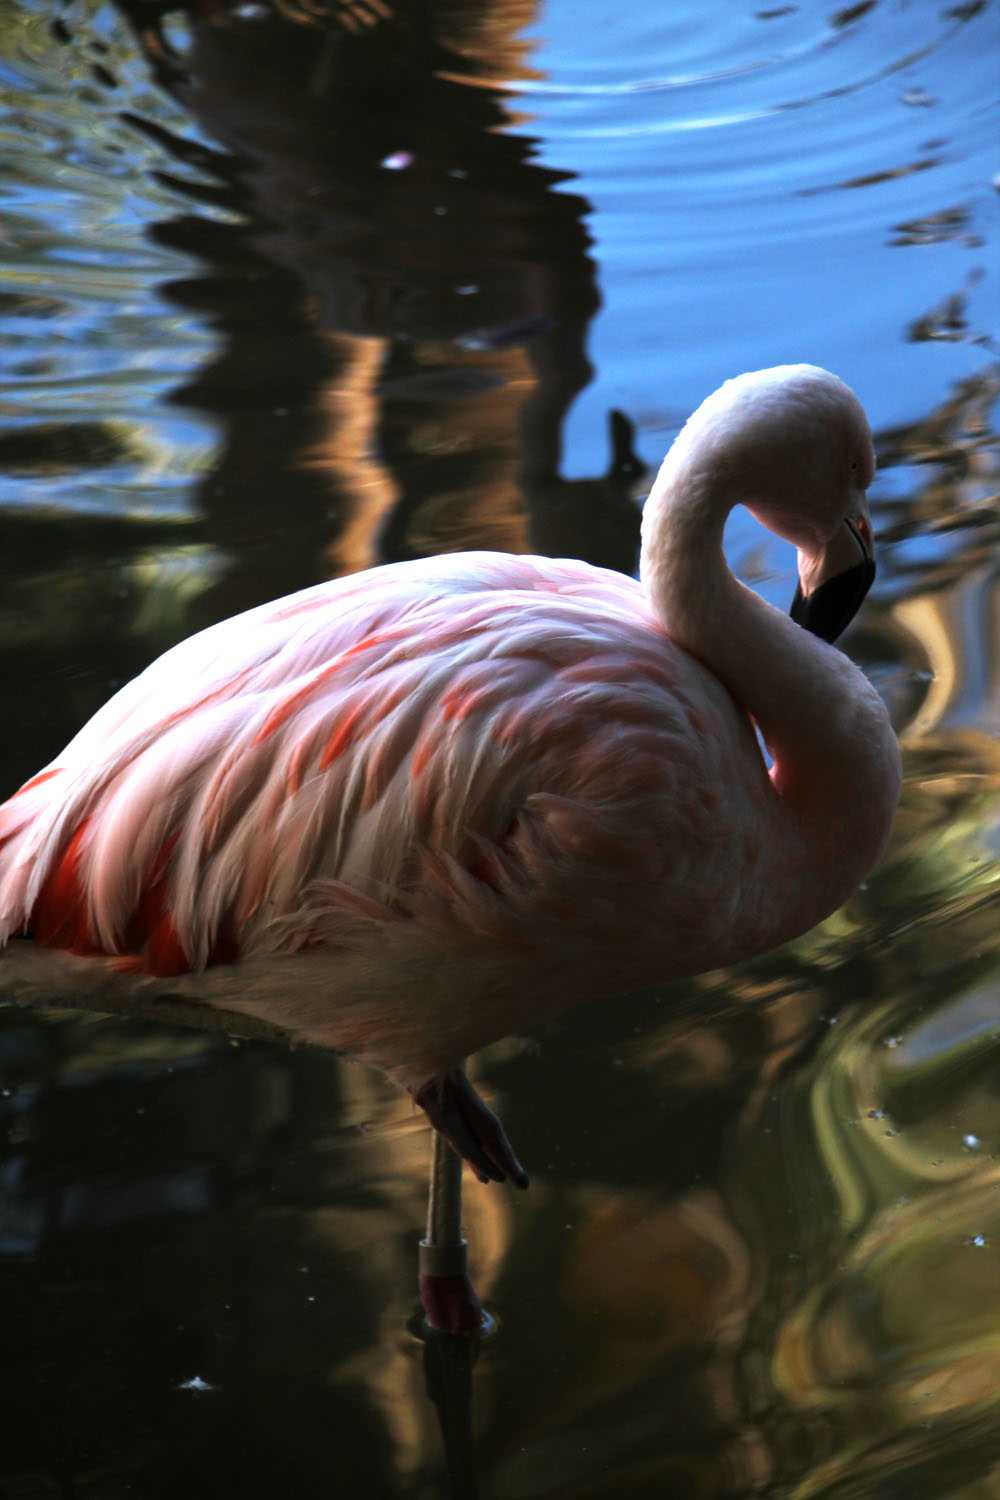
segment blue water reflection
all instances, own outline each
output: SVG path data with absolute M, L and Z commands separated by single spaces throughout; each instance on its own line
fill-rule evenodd
M 115 687 L 189 630 L 261 599 L 382 559 L 478 545 L 579 555 L 630 571 L 647 474 L 692 406 L 729 373 L 786 360 L 815 359 L 857 386 L 876 427 L 880 469 L 872 494 L 881 573 L 849 645 L 890 703 L 906 761 L 903 804 L 887 859 L 841 913 L 799 943 L 735 971 L 573 1014 L 498 1045 L 477 1065 L 534 1172 L 524 1198 L 470 1186 L 466 1214 L 477 1283 L 499 1322 L 474 1371 L 475 1463 L 483 1496 L 986 1500 L 1000 1462 L 996 1052 L 1000 1028 L 1000 664 L 997 226 L 998 5 L 810 6 L 408 5 L 214 4 L 173 12 L 155 3 L 7 3 L 0 28 L 0 533 L 0 678 L 5 709 L 2 794 L 40 767 Z M 447 1492 L 437 1423 L 410 1320 L 426 1170 L 423 1120 L 382 1080 L 338 1059 L 166 1026 L 5 1009 L 0 1015 L 0 1252 L 7 1289 L 0 1494 L 88 1497 L 260 1494 L 430 1497 Z M 791 553 L 739 516 L 726 535 L 733 568 L 781 606 L 792 593 Z

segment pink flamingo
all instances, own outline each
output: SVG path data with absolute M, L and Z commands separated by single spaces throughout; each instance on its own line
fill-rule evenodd
M 800 364 L 744 375 L 728 382 L 694 412 L 667 455 L 644 513 L 641 582 L 575 561 L 476 552 L 392 565 L 323 584 L 216 625 L 168 651 L 97 713 L 58 757 L 0 808 L 0 941 L 22 934 L 51 953 L 54 980 L 72 987 L 98 965 L 116 982 L 250 1015 L 276 1015 L 294 1036 L 351 1051 L 401 1082 L 482 1180 L 528 1181 L 499 1121 L 467 1081 L 460 1061 L 487 1042 L 582 999 L 725 965 L 799 935 L 841 904 L 881 854 L 899 793 L 899 752 L 883 705 L 862 674 L 830 644 L 859 606 L 875 573 L 866 491 L 875 468 L 868 422 L 853 392 L 827 371 Z M 733 579 L 722 556 L 723 523 L 737 501 L 799 550 L 800 586 L 790 620 Z M 35 948 L 13 941 L 2 959 L 12 966 Z

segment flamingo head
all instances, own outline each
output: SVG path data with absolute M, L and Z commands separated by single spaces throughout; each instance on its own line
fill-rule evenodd
M 875 461 L 869 425 L 862 406 L 848 386 L 827 371 L 812 365 L 789 365 L 743 375 L 727 382 L 695 413 L 699 451 L 709 456 L 715 484 L 721 481 L 731 503 L 741 502 L 770 530 L 797 546 L 799 585 L 790 613 L 796 622 L 827 641 L 833 641 L 852 619 L 875 578 L 873 535 L 866 493 L 874 475 Z
M 874 475 L 875 459 L 868 421 L 857 397 L 838 377 L 816 366 L 798 363 L 747 373 L 724 382 L 690 417 L 665 458 L 644 513 L 641 576 L 654 597 L 665 584 L 672 589 L 678 557 L 691 567 L 705 567 L 709 551 L 720 546 L 725 517 L 737 504 L 745 505 L 763 525 L 798 548 L 799 587 L 790 613 L 796 622 L 827 641 L 833 641 L 852 619 L 875 578 L 873 535 L 865 493 Z M 660 611 L 675 630 L 679 613 L 672 596 Z
M 798 543 L 798 586 L 790 611 L 794 621 L 830 643 L 834 641 L 853 618 L 870 589 L 876 574 L 873 531 L 866 493 L 875 473 L 875 458 L 868 420 L 854 393 L 834 376 L 818 371 L 824 377 L 825 413 L 822 441 L 817 440 L 822 466 L 808 504 L 816 532 Z

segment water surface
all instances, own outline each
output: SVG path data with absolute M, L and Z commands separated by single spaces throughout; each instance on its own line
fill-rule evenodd
M 790 359 L 825 364 L 858 389 L 877 431 L 880 579 L 847 644 L 889 702 L 904 750 L 904 798 L 887 857 L 845 909 L 799 943 L 735 971 L 577 1012 L 494 1047 L 475 1064 L 534 1175 L 528 1195 L 468 1185 L 466 1216 L 477 1281 L 497 1323 L 473 1370 L 474 1465 L 483 1497 L 770 1497 L 781 1500 L 989 1500 L 1000 1493 L 1000 923 L 1000 666 L 997 223 L 1000 13 L 996 4 L 743 5 L 341 5 L 332 19 L 310 4 L 3 3 L 0 9 L 0 669 L 5 707 L 0 789 L 5 795 L 47 761 L 113 689 L 190 630 L 280 593 L 379 561 L 474 546 L 573 555 L 631 572 L 644 482 L 688 411 L 728 374 Z M 2 1011 L 2 1496 L 111 1500 L 126 1496 L 428 1497 L 448 1494 L 439 1430 L 411 1320 L 428 1148 L 423 1120 L 382 1080 L 338 1059 L 145 1023 Z M 793 592 L 791 553 L 737 516 L 727 539 L 732 567 L 779 604 Z

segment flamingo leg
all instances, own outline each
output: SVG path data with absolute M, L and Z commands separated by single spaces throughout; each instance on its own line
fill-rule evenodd
M 438 1131 L 433 1131 L 426 1235 L 419 1246 L 419 1286 L 428 1332 L 469 1335 L 479 1333 L 483 1324 L 482 1306 L 468 1274 L 467 1247 L 461 1224 L 462 1161 L 450 1144 Z
M 529 1177 L 516 1155 L 499 1118 L 487 1105 L 468 1080 L 462 1066 L 432 1079 L 414 1094 L 415 1101 L 424 1111 L 432 1125 L 469 1164 L 479 1180 L 483 1182 L 511 1180 L 521 1190 L 529 1185 Z

